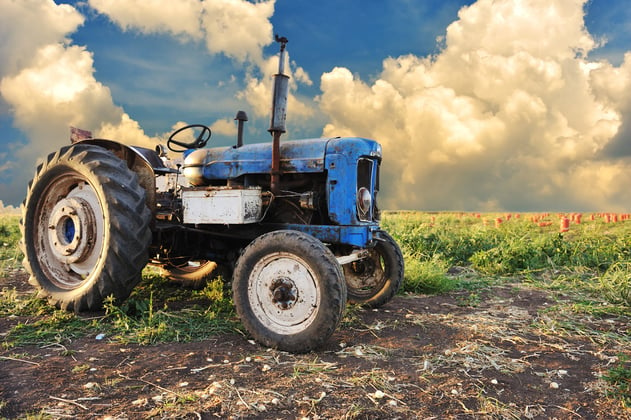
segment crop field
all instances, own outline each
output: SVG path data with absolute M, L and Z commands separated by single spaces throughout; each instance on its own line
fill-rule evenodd
M 376 310 L 349 305 L 341 325 L 323 349 L 304 354 L 291 354 L 261 347 L 249 338 L 234 313 L 227 279 L 217 278 L 201 289 L 191 290 L 167 282 L 157 271 L 147 267 L 141 283 L 124 303 L 108 301 L 102 312 L 74 314 L 54 309 L 37 297 L 21 264 L 18 216 L 0 216 L 0 418 L 91 418 L 106 419 L 162 418 L 435 419 L 631 419 L 631 220 L 628 214 L 598 213 L 459 213 L 385 212 L 382 225 L 400 244 L 405 258 L 406 273 L 403 288 L 391 302 Z

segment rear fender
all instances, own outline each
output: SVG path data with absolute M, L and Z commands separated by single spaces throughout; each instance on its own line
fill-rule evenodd
M 147 206 L 154 214 L 156 209 L 156 188 L 155 175 L 160 173 L 167 169 L 157 153 L 150 149 L 133 146 L 128 146 L 115 141 L 103 139 L 88 139 L 76 143 L 86 144 L 90 144 L 102 147 L 109 150 L 122 160 L 126 162 L 127 166 L 138 175 L 139 184 L 143 187 L 146 192 L 146 200 Z

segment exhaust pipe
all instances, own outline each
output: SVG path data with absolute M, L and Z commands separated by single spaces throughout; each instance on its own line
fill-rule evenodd
M 238 126 L 237 143 L 236 147 L 238 148 L 242 146 L 243 144 L 243 140 L 244 122 L 248 121 L 248 119 L 247 115 L 245 111 L 239 110 L 235 118 L 238 122 Z
M 280 137 L 282 133 L 286 132 L 285 127 L 287 103 L 289 83 L 289 76 L 284 74 L 285 52 L 286 45 L 288 42 L 287 38 L 275 35 L 275 41 L 280 43 L 280 47 L 279 68 L 278 73 L 274 75 L 273 97 L 271 119 L 269 131 L 273 135 L 272 151 L 271 180 L 270 189 L 273 194 L 278 194 L 280 188 L 279 184 L 280 180 Z

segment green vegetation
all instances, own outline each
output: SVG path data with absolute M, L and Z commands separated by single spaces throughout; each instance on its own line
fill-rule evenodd
M 0 215 L 0 277 L 5 276 L 7 272 L 20 267 L 23 255 L 18 246 L 21 235 L 19 228 L 19 216 L 11 215 Z
M 629 343 L 628 332 L 593 328 L 588 320 L 596 318 L 623 321 L 631 315 L 631 220 L 624 218 L 615 222 L 600 215 L 570 224 L 569 232 L 560 232 L 559 215 L 485 215 L 449 213 L 385 212 L 382 225 L 399 243 L 405 258 L 406 272 L 401 294 L 429 294 L 456 293 L 458 305 L 472 307 L 478 306 L 488 290 L 495 285 L 522 283 L 550 291 L 555 303 L 537 310 L 541 316 L 535 326 L 544 335 L 576 334 L 589 337 L 593 342 L 624 347 Z M 33 293 L 5 287 L 0 290 L 0 317 L 17 317 L 16 323 L 1 340 L 5 349 L 27 344 L 61 346 L 78 337 L 100 337 L 111 342 L 149 345 L 157 343 L 201 340 L 218 333 L 242 331 L 234 312 L 228 285 L 219 277 L 201 290 L 190 290 L 170 283 L 148 267 L 143 274 L 143 280 L 125 302 L 107 301 L 103 312 L 78 315 L 52 308 Z M 0 221 L 0 277 L 10 275 L 21 268 L 22 255 L 18 247 L 20 235 L 17 216 L 1 216 Z M 631 406 L 631 365 L 621 357 L 618 364 L 610 366 L 602 377 L 611 390 L 609 395 Z M 320 373 L 335 368 L 316 359 L 314 362 L 294 367 L 294 377 Z M 356 327 L 362 307 L 349 305 L 342 327 Z
M 610 386 L 611 388 L 608 392 L 609 395 L 620 400 L 625 407 L 631 407 L 631 364 L 627 357 L 621 356 L 617 365 L 612 368 L 603 378 Z
M 405 256 L 406 274 L 403 291 L 410 293 L 440 293 L 456 289 L 470 287 L 472 282 L 496 281 L 507 278 L 529 281 L 544 287 L 571 290 L 595 296 L 604 296 L 613 304 L 631 307 L 631 264 L 625 261 L 631 261 L 631 221 L 622 215 L 618 222 L 611 222 L 612 218 L 599 215 L 571 223 L 568 232 L 560 232 L 560 215 L 541 214 L 509 215 L 450 213 L 389 212 L 384 215 L 383 225 L 399 243 Z
M 97 314 L 79 315 L 53 308 L 37 297 L 35 293 L 20 295 L 14 288 L 0 290 L 0 316 L 19 316 L 28 318 L 14 326 L 4 339 L 3 346 L 8 349 L 14 346 L 30 344 L 41 345 L 62 344 L 76 337 L 101 335 L 105 339 L 125 343 L 150 344 L 165 342 L 200 340 L 219 333 L 238 331 L 239 325 L 234 314 L 231 299 L 225 288 L 224 282 L 220 279 L 213 280 L 203 290 L 190 290 L 177 287 L 156 274 L 154 270 L 148 268 L 143 275 L 143 280 L 127 300 L 119 304 L 110 300 L 106 301 L 104 313 Z M 33 322 L 30 317 L 38 317 Z

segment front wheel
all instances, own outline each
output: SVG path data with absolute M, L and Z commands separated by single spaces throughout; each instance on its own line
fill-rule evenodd
M 245 327 L 258 342 L 266 346 L 293 352 L 306 352 L 323 344 L 333 333 L 341 320 L 346 303 L 346 289 L 341 268 L 331 251 L 321 242 L 312 236 L 296 231 L 274 231 L 261 236 L 248 245 L 237 262 L 233 278 L 233 297 L 236 309 Z
M 39 289 L 39 295 L 60 308 L 77 311 L 99 309 L 107 296 L 111 295 L 120 300 L 125 299 L 140 279 L 142 270 L 148 259 L 148 249 L 151 238 L 150 224 L 151 214 L 147 207 L 145 191 L 139 184 L 136 174 L 127 167 L 125 162 L 106 149 L 92 145 L 78 144 L 62 148 L 59 152 L 49 155 L 46 161 L 38 167 L 35 177 L 30 183 L 22 209 L 21 229 L 22 234 L 21 246 L 25 256 L 23 265 L 30 273 L 29 282 Z
M 376 235 L 376 245 L 370 250 L 367 258 L 344 265 L 344 270 L 348 291 L 348 298 L 350 303 L 361 304 L 374 309 L 385 304 L 396 294 L 402 283 L 404 275 L 404 261 L 400 248 L 394 239 L 384 231 L 378 231 Z

